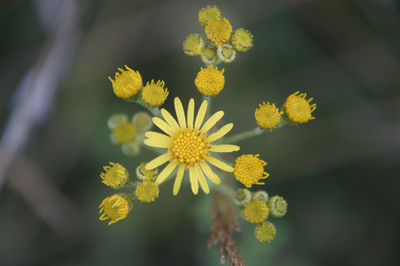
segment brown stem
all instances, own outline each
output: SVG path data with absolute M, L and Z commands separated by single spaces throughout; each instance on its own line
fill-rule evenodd
M 216 190 L 213 194 L 213 206 L 212 210 L 213 224 L 212 231 L 209 240 L 207 244 L 207 248 L 210 248 L 219 242 L 220 263 L 224 264 L 228 255 L 231 261 L 231 265 L 238 266 L 245 266 L 246 264 L 244 260 L 240 255 L 238 251 L 237 245 L 233 237 L 233 233 L 236 231 L 241 231 L 237 221 L 232 203 L 230 197 L 223 192 Z

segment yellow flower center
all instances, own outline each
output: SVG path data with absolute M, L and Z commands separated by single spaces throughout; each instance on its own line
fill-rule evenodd
M 207 96 L 213 96 L 219 94 L 220 91 L 224 88 L 225 80 L 223 73 L 224 73 L 224 69 L 223 68 L 220 72 L 216 66 L 215 68 L 211 65 L 206 68 L 207 69 L 201 68 L 201 69 L 197 75 L 195 80 L 195 84 L 198 90 L 203 94 Z
M 315 119 L 315 117 L 313 117 L 311 113 L 316 109 L 316 104 L 314 104 L 310 105 L 310 102 L 314 99 L 312 98 L 311 98 L 307 100 L 306 97 L 306 93 L 301 94 L 297 91 L 298 92 L 294 93 L 288 97 L 284 105 L 284 107 L 285 113 L 290 121 L 296 123 L 304 123 L 309 121 L 310 120 Z
M 188 167 L 193 165 L 202 161 L 209 155 L 208 151 L 210 147 L 210 145 L 206 139 L 206 134 L 201 132 L 196 129 L 181 129 L 172 137 L 172 141 L 169 150 L 173 160 L 177 161 L 178 163 L 186 165 Z
M 127 198 L 121 194 L 115 194 L 111 196 L 106 198 L 105 198 L 99 207 L 100 209 L 99 213 L 102 213 L 100 217 L 98 218 L 102 221 L 105 220 L 110 219 L 108 225 L 110 225 L 116 222 L 125 218 L 128 214 L 131 208 L 131 204 Z
M 237 180 L 241 182 L 244 185 L 249 188 L 254 184 L 265 184 L 259 181 L 260 179 L 264 179 L 268 177 L 268 173 L 264 172 L 264 167 L 267 163 L 258 158 L 259 154 L 255 155 L 247 154 L 246 155 L 242 155 L 237 158 L 235 162 L 234 169 L 234 174 Z
M 255 118 L 257 122 L 257 123 L 261 128 L 268 129 L 272 129 L 276 127 L 279 123 L 280 122 L 280 118 L 283 113 L 279 111 L 279 109 L 273 104 L 268 103 L 264 103 L 259 105 L 259 108 L 256 109 L 255 114 Z
M 229 41 L 231 35 L 232 29 L 232 27 L 229 21 L 225 18 L 221 19 L 222 18 L 216 18 L 209 21 L 205 28 L 205 32 L 207 36 L 207 38 L 218 46 L 220 46 L 228 41 Z
M 201 9 L 198 15 L 198 18 L 201 25 L 204 26 L 211 20 L 217 18 L 221 18 L 221 13 L 217 7 L 215 6 L 208 6 L 202 9 Z
M 169 93 L 166 87 L 164 90 L 165 82 L 163 81 L 158 80 L 155 84 L 153 79 L 151 82 L 147 82 L 146 86 L 143 88 L 142 95 L 143 100 L 148 104 L 153 107 L 159 106 L 164 103 Z
M 147 203 L 152 202 L 158 197 L 159 191 L 158 187 L 156 183 L 151 181 L 144 181 L 137 186 L 136 191 L 136 196 L 140 201 L 145 202 Z
M 240 29 L 235 30 L 232 35 L 231 42 L 233 46 L 237 51 L 242 52 L 248 51 L 252 46 L 253 44 L 253 38 L 252 34 L 248 31 L 242 28 L 238 28 Z
M 109 79 L 112 83 L 113 89 L 116 96 L 127 99 L 132 97 L 136 95 L 141 89 L 143 85 L 142 79 L 140 74 L 137 70 L 136 72 L 131 69 L 127 66 L 125 66 L 127 70 L 121 69 L 123 68 L 118 68 L 118 70 L 122 73 L 116 73 L 115 76 L 115 80 L 112 80 L 109 76 Z
M 117 189 L 124 187 L 127 184 L 129 176 L 128 172 L 125 167 L 117 163 L 114 163 L 110 162 L 110 166 L 106 166 L 104 167 L 105 173 L 101 173 L 100 175 L 103 181 L 102 182 L 108 186 Z
M 194 33 L 196 34 L 190 34 L 188 35 L 183 43 L 183 49 L 184 53 L 190 56 L 195 56 L 200 54 L 204 46 L 204 42 L 203 38 L 200 34 Z
M 262 242 L 269 242 L 273 240 L 275 236 L 276 232 L 276 228 L 275 227 L 271 222 L 267 221 L 264 222 L 256 226 L 255 231 L 255 235 L 258 240 Z
M 246 204 L 243 213 L 245 217 L 245 218 L 248 222 L 256 224 L 261 222 L 265 220 L 268 216 L 268 208 L 266 204 L 266 203 L 261 200 L 255 200 Z
M 136 134 L 136 130 L 132 123 L 127 122 L 123 122 L 123 123 L 118 124 L 114 130 L 114 136 L 118 143 L 122 144 L 127 143 L 133 140 Z

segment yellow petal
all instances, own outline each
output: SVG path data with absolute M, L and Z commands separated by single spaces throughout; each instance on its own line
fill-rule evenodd
M 213 157 L 207 157 L 209 158 L 205 159 L 213 165 L 225 171 L 229 172 L 233 172 L 233 168 L 229 165 L 221 161 L 220 160 Z
M 146 139 L 144 140 L 144 144 L 145 144 L 152 147 L 163 148 L 168 148 L 170 146 L 170 142 L 166 142 L 162 140 L 154 138 L 150 138 L 152 139 Z
M 197 176 L 201 187 L 203 191 L 207 194 L 209 194 L 210 190 L 207 182 L 199 166 L 197 164 L 195 167 L 195 172 Z
M 223 111 L 218 111 L 209 118 L 205 123 L 201 129 L 201 131 L 206 132 L 210 130 L 219 120 L 223 117 L 224 113 Z
M 208 142 L 212 142 L 217 140 L 219 139 L 228 133 L 233 127 L 233 123 L 230 123 L 225 125 L 216 132 L 208 136 L 207 139 Z
M 152 131 L 148 131 L 144 134 L 147 138 L 152 139 L 162 140 L 164 142 L 170 142 L 171 140 L 171 138 L 170 137 L 160 133 Z
M 156 181 L 155 181 L 158 185 L 165 181 L 165 180 L 172 172 L 176 167 L 177 165 L 178 164 L 174 162 L 170 162 L 160 173 L 157 177 Z
M 195 99 L 191 98 L 188 105 L 187 116 L 187 124 L 188 128 L 193 128 L 194 116 L 194 100 Z
M 205 99 L 201 105 L 198 111 L 195 122 L 195 128 L 198 129 L 199 129 L 203 121 L 207 110 L 208 103 Z
M 198 190 L 199 186 L 197 176 L 195 174 L 195 169 L 192 167 L 190 167 L 189 170 L 189 174 L 191 186 L 192 191 L 194 195 L 196 195 L 198 194 Z
M 221 179 L 215 174 L 206 162 L 201 162 L 200 164 L 201 168 L 205 174 L 213 183 L 217 185 L 221 183 Z
M 163 164 L 169 160 L 171 159 L 171 157 L 170 153 L 167 152 L 157 157 L 151 161 L 146 164 L 145 169 L 147 170 L 151 170 Z
M 154 147 L 163 148 L 167 148 L 169 147 L 171 142 L 171 138 L 170 137 L 160 133 L 151 131 L 147 131 L 145 134 L 146 137 L 148 137 L 148 139 L 145 139 L 144 142 L 146 145 Z
M 163 120 L 158 117 L 153 117 L 152 120 L 155 125 L 167 134 L 171 136 L 175 131 Z
M 209 151 L 216 152 L 232 152 L 240 150 L 240 147 L 236 145 L 227 144 L 223 144 L 221 145 L 211 145 L 211 149 L 210 147 Z
M 173 117 L 167 110 L 163 109 L 161 109 L 161 113 L 165 120 L 170 126 L 171 128 L 175 130 L 179 130 L 179 126 L 175 119 Z
M 179 98 L 177 97 L 175 97 L 174 102 L 176 113 L 178 120 L 179 123 L 181 128 L 186 128 L 186 124 L 185 113 L 181 102 Z
M 180 165 L 175 180 L 173 188 L 173 194 L 175 197 L 178 193 L 179 192 L 183 177 L 185 168 L 183 167 L 185 166 Z

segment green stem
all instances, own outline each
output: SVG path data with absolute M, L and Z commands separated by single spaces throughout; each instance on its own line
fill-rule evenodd
M 212 98 L 208 96 L 203 96 L 203 100 L 209 101 L 208 102 L 208 104 L 206 113 L 205 118 L 208 119 L 210 115 L 211 111 L 212 104 L 212 100 L 211 100 Z
M 261 127 L 257 127 L 251 130 L 247 131 L 246 131 L 230 137 L 223 139 L 222 143 L 227 143 L 232 144 L 240 141 L 245 139 L 260 135 L 265 131 L 260 128 Z

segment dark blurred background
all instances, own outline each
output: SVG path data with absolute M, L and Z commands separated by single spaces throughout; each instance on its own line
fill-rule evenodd
M 140 71 L 144 80 L 164 79 L 170 92 L 165 108 L 171 109 L 173 97 L 180 96 L 185 103 L 190 97 L 201 98 L 193 82 L 201 64 L 199 57 L 188 57 L 180 49 L 186 34 L 203 31 L 197 20 L 197 12 L 208 4 L 216 4 L 234 28 L 245 27 L 255 36 L 254 47 L 247 53 L 239 54 L 233 63 L 225 65 L 226 87 L 213 103 L 214 108 L 225 110 L 225 121 L 235 122 L 234 134 L 255 127 L 254 110 L 264 100 L 281 105 L 288 95 L 300 89 L 316 99 L 317 109 L 314 113 L 317 119 L 297 127 L 288 127 L 239 143 L 242 153 L 259 153 L 268 163 L 266 170 L 271 174 L 264 187 L 270 195 L 280 194 L 289 202 L 289 212 L 284 218 L 274 220 L 278 232 L 275 240 L 269 244 L 261 244 L 254 238 L 253 227 L 243 222 L 242 233 L 236 235 L 239 250 L 249 265 L 399 265 L 400 139 L 400 18 L 398 2 L 387 0 L 254 0 L 248 1 L 140 0 L 136 1 L 120 0 L 3 0 L 0 4 L 0 128 L 3 132 L 0 147 L 0 265 L 218 265 L 218 253 L 215 247 L 209 252 L 205 247 L 210 231 L 210 197 L 192 195 L 188 187 L 184 187 L 178 197 L 173 197 L 170 184 L 162 188 L 159 199 L 153 204 L 136 204 L 128 218 L 110 227 L 98 220 L 98 204 L 107 196 L 114 193 L 100 182 L 99 174 L 103 165 L 110 161 L 120 161 L 132 172 L 140 162 L 151 159 L 153 155 L 145 150 L 138 157 L 128 158 L 122 154 L 119 147 L 110 143 L 106 121 L 113 113 L 124 112 L 130 115 L 143 108 L 119 100 L 113 94 L 107 76 L 113 76 L 117 68 L 125 64 Z

